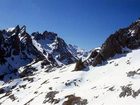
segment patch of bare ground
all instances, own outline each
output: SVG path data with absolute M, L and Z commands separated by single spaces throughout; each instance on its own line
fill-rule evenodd
M 86 105 L 88 103 L 87 100 L 88 99 L 83 99 L 80 97 L 78 97 L 74 95 L 69 95 L 64 97 L 69 99 L 62 104 L 63 105 Z
M 56 104 L 60 102 L 60 99 L 55 99 L 55 95 L 59 93 L 58 91 L 50 91 L 50 93 L 49 91 L 45 97 L 45 101 L 44 99 L 43 104 L 46 104 L 47 102 L 52 104 Z

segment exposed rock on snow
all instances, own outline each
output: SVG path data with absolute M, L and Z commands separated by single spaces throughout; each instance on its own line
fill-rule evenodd
M 74 55 L 73 49 L 66 44 L 64 40 L 60 38 L 54 33 L 45 31 L 43 34 L 36 32 L 30 35 L 26 32 L 26 27 L 24 26 L 21 28 L 18 26 L 15 28 L 0 31 L 0 96 L 0 104 L 3 105 L 62 105 L 140 105 L 140 61 L 139 63 L 140 55 L 140 40 L 140 20 L 131 25 L 127 28 L 122 29 L 111 35 L 100 48 L 94 49 L 88 57 L 89 58 L 83 60 L 81 59 L 76 63 L 78 56 L 76 55 L 77 49 Z M 97 65 L 101 63 L 105 65 Z
M 140 21 L 135 21 L 137 22 L 132 23 L 129 27 L 121 29 L 116 32 L 108 37 L 107 39 L 103 44 L 100 49 L 96 49 L 92 51 L 91 55 L 89 57 L 89 62 L 88 59 L 84 62 L 87 64 L 95 66 L 99 64 L 103 64 L 101 63 L 103 62 L 116 55 L 116 54 L 120 54 L 129 52 L 130 50 L 139 48 L 140 46 Z
M 20 26 L 16 26 L 15 28 L 11 28 L 6 30 L 0 30 L 0 76 L 1 80 L 5 80 L 6 81 L 12 78 L 16 78 L 22 75 L 26 76 L 30 75 L 28 74 L 35 71 L 34 70 L 29 68 L 32 64 L 37 62 L 42 61 L 41 68 L 50 66 L 52 67 L 57 66 L 61 66 L 73 63 L 78 60 L 77 59 L 71 52 L 71 51 L 68 46 L 63 39 L 59 38 L 56 33 L 50 32 L 45 31 L 43 34 L 36 32 L 32 33 L 32 35 L 29 35 L 26 31 L 26 26 L 24 26 L 20 28 Z M 23 67 L 25 68 L 23 72 L 22 70 L 22 74 L 19 74 L 20 69 L 18 68 Z M 6 74 L 6 78 L 5 76 Z

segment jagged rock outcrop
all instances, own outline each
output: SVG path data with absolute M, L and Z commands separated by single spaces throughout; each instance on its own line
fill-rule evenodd
M 71 52 L 64 40 L 58 37 L 56 33 L 50 32 L 45 31 L 44 33 L 35 32 L 31 34 L 31 35 L 26 32 L 26 26 L 20 27 L 19 25 L 14 28 L 10 28 L 6 30 L 0 30 L 0 76 L 4 78 L 5 75 L 10 74 L 11 76 L 16 73 L 17 77 L 18 75 L 18 69 L 21 67 L 25 67 L 32 62 L 36 62 L 41 61 L 42 63 L 41 67 L 43 67 L 47 65 L 54 67 L 55 66 L 61 66 L 67 64 L 73 63 L 77 60 Z M 24 70 L 23 72 L 25 72 L 24 74 L 24 76 L 26 72 Z
M 77 61 L 77 59 L 71 52 L 71 51 L 68 46 L 62 38 L 58 37 L 56 33 L 50 32 L 45 31 L 43 34 L 36 32 L 32 34 L 34 41 L 34 45 L 40 49 L 40 50 L 43 54 L 43 55 L 47 57 L 48 55 L 52 55 L 50 57 L 54 59 L 58 65 L 68 64 L 73 63 L 76 61 Z
M 76 63 L 76 65 L 74 71 L 78 71 L 84 69 L 86 67 L 82 61 L 82 59 L 79 59 Z
M 94 51 L 92 52 L 92 56 L 89 57 L 89 59 L 94 58 L 94 59 L 92 63 L 93 66 L 97 66 L 95 65 L 103 63 L 101 62 L 104 61 L 110 58 L 111 57 L 112 57 L 116 54 L 126 53 L 125 48 L 132 49 L 136 49 L 140 47 L 140 22 L 139 20 L 133 23 L 129 27 L 121 29 L 108 37 L 107 39 L 101 47 L 100 51 L 97 54 L 96 51 Z
M 86 66 L 91 65 L 95 66 L 99 64 L 102 64 L 102 62 L 107 60 L 112 57 L 116 55 L 114 54 L 120 54 L 128 52 L 129 51 L 125 49 L 130 49 L 130 50 L 139 48 L 140 46 L 140 20 L 137 21 L 133 23 L 128 27 L 127 28 L 123 28 L 114 33 L 115 34 L 110 35 L 102 45 L 100 49 L 97 52 L 97 49 L 93 50 L 91 54 L 88 59 L 84 61 L 84 63 Z
M 12 75 L 11 76 L 15 74 L 17 75 L 18 69 L 19 68 L 23 66 L 25 66 L 35 60 L 36 61 L 42 60 L 46 58 L 41 54 L 41 52 L 37 50 L 37 48 L 33 45 L 31 36 L 26 32 L 26 27 L 24 26 L 20 28 L 21 27 L 17 26 L 16 27 L 11 29 L 5 30 L 0 30 L 0 38 L 1 36 L 0 43 L 0 76 L 2 76 L 2 74 L 4 79 L 4 75 L 8 74 L 8 75 Z

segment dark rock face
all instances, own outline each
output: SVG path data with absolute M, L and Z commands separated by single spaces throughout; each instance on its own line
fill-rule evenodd
M 26 32 L 26 28 L 24 25 L 21 29 L 19 26 L 17 26 L 14 29 L 10 30 L 1 30 L 0 33 L 0 73 L 1 77 L 2 75 L 15 73 L 15 69 L 17 73 L 18 70 L 16 70 L 22 66 L 26 66 L 29 62 L 30 64 L 33 60 L 37 60 L 36 61 L 45 59 L 45 58 L 35 47 L 32 42 L 31 36 Z
M 85 67 L 85 66 L 81 59 L 77 61 L 76 64 L 74 71 L 78 71 L 84 69 Z
M 95 51 L 97 50 L 94 50 L 89 58 L 90 59 L 95 59 L 93 60 L 92 61 L 92 65 L 95 66 L 102 63 L 102 61 L 104 61 L 110 58 L 111 57 L 112 57 L 116 54 L 126 53 L 125 48 L 132 49 L 136 49 L 140 47 L 140 21 L 136 21 L 136 22 L 129 26 L 129 27 L 121 29 L 108 37 L 107 39 L 101 47 L 100 51 L 98 52 Z
M 68 98 L 69 99 L 62 104 L 63 105 L 87 105 L 88 104 L 87 99 L 83 99 L 80 97 L 78 97 L 74 95 L 69 95 L 64 98 Z
M 91 54 L 88 59 L 83 62 L 77 62 L 75 69 L 76 70 L 80 70 L 86 67 L 87 66 L 91 65 L 93 66 L 97 66 L 98 64 L 102 64 L 102 62 L 103 62 L 116 55 L 116 54 L 120 54 L 129 52 L 128 49 L 130 50 L 139 48 L 140 46 L 140 20 L 139 20 L 135 22 L 130 25 L 129 27 L 121 29 L 115 32 L 114 34 L 110 35 L 102 45 L 100 49 L 96 49 L 91 52 Z
M 42 40 L 40 39 L 44 40 L 47 39 L 53 41 L 54 41 L 57 36 L 57 34 L 52 32 L 44 31 L 43 34 L 42 34 L 38 32 L 31 33 L 33 34 L 31 35 L 34 36 L 35 40 Z
M 43 34 L 41 34 L 37 32 L 32 34 L 32 35 L 37 42 L 38 44 L 39 42 L 42 46 L 42 49 L 44 49 L 42 53 L 45 55 L 49 55 L 50 59 L 53 61 L 58 62 L 54 59 L 56 59 L 62 63 L 64 64 L 68 64 L 73 63 L 77 61 L 77 58 L 74 57 L 70 51 L 70 48 L 69 50 L 68 46 L 62 38 L 58 37 L 56 33 L 50 32 L 45 31 Z M 52 50 L 50 51 L 47 50 Z M 51 45 L 53 46 L 50 46 Z M 49 53 L 50 52 L 52 53 Z
M 68 47 L 64 40 L 60 38 L 57 38 L 57 45 L 55 46 L 57 46 L 55 50 L 54 49 L 54 53 L 58 52 L 60 55 L 58 59 L 63 62 L 67 64 L 74 63 L 76 60 L 76 58 L 69 52 Z M 66 58 L 67 58 L 67 59 L 66 60 Z
M 21 27 L 17 26 L 14 28 L 13 28 L 5 30 L 0 30 L 0 76 L 2 76 L 2 77 L 7 74 L 15 73 L 15 69 L 18 73 L 18 69 L 23 66 L 24 67 L 25 67 L 32 62 L 37 63 L 35 62 L 42 61 L 41 67 L 44 68 L 44 66 L 48 65 L 54 67 L 60 65 L 57 63 L 61 62 L 63 64 L 67 64 L 74 63 L 77 59 L 72 55 L 67 46 L 67 45 L 64 40 L 58 37 L 56 33 L 50 32 L 45 31 L 44 33 L 35 32 L 30 35 L 26 32 L 26 26 Z M 23 72 L 25 77 L 27 74 L 35 70 L 28 69 L 30 70 L 28 70 Z M 41 50 L 39 49 L 43 49 L 43 51 Z M 37 46 L 40 45 L 41 47 Z M 36 43 L 33 42 L 37 41 L 36 42 Z

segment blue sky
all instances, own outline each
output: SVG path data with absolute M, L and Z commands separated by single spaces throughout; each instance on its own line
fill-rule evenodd
M 127 26 L 140 17 L 140 0 L 0 0 L 0 27 L 1 29 L 11 27 L 13 27 L 19 24 L 20 26 L 25 25 L 27 26 L 27 30 L 31 33 L 35 31 L 43 32 L 45 30 L 56 32 L 61 37 L 68 43 L 69 43 L 77 45 L 82 48 L 88 49 L 88 50 L 99 46 L 104 42 L 107 37 L 118 29 Z

